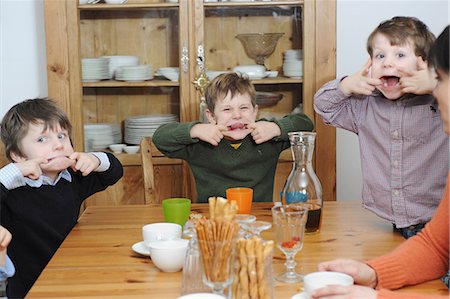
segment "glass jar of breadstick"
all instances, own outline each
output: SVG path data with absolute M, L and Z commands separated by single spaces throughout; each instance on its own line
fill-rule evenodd
M 272 267 L 272 259 L 274 244 L 273 240 L 266 241 L 256 236 L 249 239 L 238 239 L 236 247 L 235 276 L 232 286 L 233 298 L 239 299 L 242 298 L 257 298 L 261 299 L 270 298 L 274 298 L 273 290 Z

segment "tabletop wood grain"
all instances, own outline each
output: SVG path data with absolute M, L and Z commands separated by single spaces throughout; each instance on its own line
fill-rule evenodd
M 128 205 L 126 206 L 91 206 L 84 212 L 79 221 L 48 264 L 26 298 L 176 298 L 180 295 L 182 272 L 172 273 L 160 272 L 152 263 L 150 258 L 135 253 L 131 248 L 134 243 L 142 241 L 141 228 L 144 224 L 164 221 L 161 205 Z M 386 253 L 405 240 L 399 235 L 393 232 L 391 224 L 362 208 L 359 201 L 324 202 L 322 229 L 319 233 L 306 235 L 303 249 L 295 256 L 298 263 L 297 270 L 303 273 L 315 272 L 319 262 L 340 257 L 364 260 Z M 399 290 L 399 292 L 411 291 L 429 294 L 449 294 L 447 289 L 438 279 L 437 280 Z M 301 284 L 285 284 L 274 282 L 275 298 L 289 298 L 300 291 Z M 272 221 L 270 203 L 254 203 L 252 213 L 260 220 Z M 273 260 L 274 276 L 284 270 L 284 255 L 276 248 Z M 193 204 L 192 210 L 207 215 L 207 205 Z M 262 233 L 264 239 L 274 239 L 274 228 Z

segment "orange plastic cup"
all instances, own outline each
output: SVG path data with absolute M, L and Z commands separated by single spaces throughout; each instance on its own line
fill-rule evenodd
M 250 214 L 252 205 L 253 192 L 253 188 L 241 187 L 233 187 L 235 188 L 230 188 L 226 189 L 226 196 L 228 201 L 230 201 L 235 200 L 237 204 L 238 208 L 238 214 Z

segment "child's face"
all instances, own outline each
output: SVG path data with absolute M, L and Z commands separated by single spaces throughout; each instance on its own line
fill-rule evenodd
M 444 131 L 448 134 L 450 134 L 450 97 L 449 74 L 439 70 L 437 70 L 438 79 L 438 83 L 433 92 L 434 97 L 437 99 L 444 127 Z
M 232 140 L 243 140 L 251 131 L 248 125 L 255 122 L 257 114 L 258 108 L 257 106 L 253 107 L 250 96 L 247 94 L 236 94 L 232 99 L 231 96 L 230 91 L 223 100 L 217 100 L 213 113 L 207 109 L 207 116 L 210 123 L 224 126 L 228 128 L 227 132 L 223 132 L 225 138 Z
M 27 133 L 21 141 L 20 143 L 20 147 L 23 154 L 23 158 L 14 154 L 11 156 L 15 162 L 23 162 L 31 159 L 40 158 L 45 158 L 49 162 L 40 165 L 44 174 L 51 177 L 70 166 L 74 161 L 67 158 L 74 152 L 67 130 L 62 129 L 58 123 L 52 131 L 48 128 L 44 132 L 44 123 L 39 123 L 37 124 L 30 124 Z
M 372 79 L 373 78 L 379 79 L 384 83 L 376 88 L 388 99 L 393 100 L 399 99 L 404 94 L 399 79 L 403 74 L 401 71 L 409 72 L 418 70 L 418 65 L 419 57 L 415 56 L 413 44 L 410 40 L 405 45 L 397 46 L 392 46 L 389 40 L 382 34 L 376 34 L 373 40 L 373 48 L 371 74 Z

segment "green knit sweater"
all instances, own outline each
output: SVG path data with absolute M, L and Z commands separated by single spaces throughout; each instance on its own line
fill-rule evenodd
M 153 142 L 162 153 L 171 158 L 179 158 L 187 161 L 195 178 L 198 198 L 196 202 L 205 203 L 210 196 L 220 196 L 225 197 L 225 190 L 230 187 L 250 187 L 254 189 L 253 201 L 262 201 L 269 202 L 273 200 L 273 192 L 274 178 L 279 155 L 282 151 L 290 146 L 287 133 L 294 131 L 310 131 L 314 128 L 312 122 L 305 114 L 291 114 L 279 120 L 273 120 L 281 129 L 281 136 L 261 144 L 256 144 L 250 134 L 239 142 L 222 139 L 217 147 L 195 138 L 190 138 L 190 129 L 198 122 L 182 123 L 171 123 L 160 126 L 153 135 Z M 234 143 L 242 143 L 236 150 L 230 145 Z

